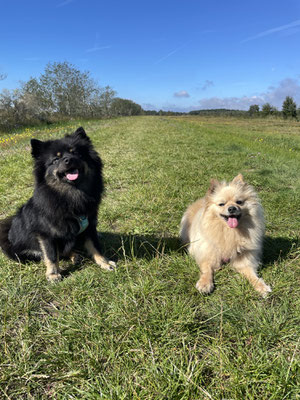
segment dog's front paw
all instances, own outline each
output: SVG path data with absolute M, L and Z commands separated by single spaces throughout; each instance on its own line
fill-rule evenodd
M 47 275 L 46 276 L 47 280 L 50 282 L 57 282 L 61 280 L 62 278 L 61 274 L 59 273 L 52 273 Z
M 199 292 L 204 294 L 208 294 L 212 292 L 214 288 L 214 285 L 212 281 L 206 279 L 200 278 L 196 284 L 196 288 Z
M 113 270 L 117 268 L 117 266 L 116 262 L 112 261 L 109 261 L 110 270 Z
M 113 261 L 109 260 L 107 264 L 107 268 L 106 269 L 110 271 L 112 271 L 116 269 L 117 268 L 117 264 Z
M 266 298 L 271 291 L 272 293 L 272 291 L 271 287 L 266 284 L 262 279 L 259 279 L 259 280 L 255 286 L 256 291 L 260 293 L 262 296 L 262 297 Z
M 100 265 L 102 269 L 109 271 L 113 271 L 117 268 L 117 264 L 114 261 L 108 260 L 104 262 L 102 261 Z

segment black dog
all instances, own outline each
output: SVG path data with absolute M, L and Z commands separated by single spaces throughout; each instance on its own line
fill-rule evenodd
M 89 138 L 83 128 L 78 128 L 75 132 L 59 140 L 51 140 L 43 142 L 36 139 L 31 139 L 32 153 L 34 160 L 35 189 L 33 196 L 18 211 L 15 215 L 1 222 L 0 227 L 0 245 L 7 256 L 13 259 L 21 261 L 43 259 L 47 267 L 46 274 L 47 279 L 52 281 L 61 279 L 58 262 L 60 258 L 75 257 L 77 249 L 84 248 L 97 264 L 110 271 L 116 264 L 102 256 L 96 229 L 98 208 L 103 191 L 102 168 L 102 163 Z

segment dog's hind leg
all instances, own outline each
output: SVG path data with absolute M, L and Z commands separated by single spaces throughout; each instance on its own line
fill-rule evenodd
M 70 259 L 73 265 L 77 266 L 81 265 L 82 261 L 82 256 L 79 254 L 75 252 L 72 252 L 70 256 Z
M 61 280 L 61 276 L 59 268 L 59 263 L 58 250 L 54 243 L 53 243 L 48 239 L 43 238 L 39 237 L 38 240 L 46 267 L 46 277 L 50 282 Z

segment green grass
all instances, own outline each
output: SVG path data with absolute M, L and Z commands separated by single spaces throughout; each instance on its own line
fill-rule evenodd
M 300 142 L 300 124 L 296 122 L 210 118 L 133 117 L 106 121 L 74 122 L 59 128 L 42 132 L 33 130 L 0 148 L 0 180 L 1 217 L 7 216 L 31 196 L 33 183 L 29 144 L 29 137 L 47 138 L 60 137 L 82 123 L 104 161 L 106 192 L 99 214 L 99 229 L 107 254 L 118 261 L 119 268 L 113 273 L 104 272 L 89 260 L 58 284 L 49 284 L 45 279 L 45 267 L 41 264 L 20 265 L 0 255 L 0 399 L 184 399 L 253 399 L 299 399 L 299 311 Z M 273 290 L 267 299 L 262 299 L 244 279 L 226 267 L 216 274 L 216 290 L 209 296 L 200 295 L 195 288 L 199 272 L 195 262 L 182 251 L 177 238 L 180 220 L 187 205 L 205 193 L 212 177 L 230 180 L 240 172 L 257 188 L 265 210 L 267 226 L 263 264 L 260 274 Z

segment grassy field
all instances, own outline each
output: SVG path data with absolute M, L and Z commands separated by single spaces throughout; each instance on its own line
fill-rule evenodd
M 0 139 L 0 218 L 11 215 L 32 193 L 32 166 L 29 143 L 31 136 L 42 139 L 59 137 L 82 124 L 102 157 L 105 167 L 106 195 L 100 208 L 99 229 L 107 254 L 119 263 L 116 272 L 105 272 L 88 260 L 78 269 L 71 269 L 68 277 L 56 284 L 49 284 L 45 278 L 45 267 L 41 264 L 20 265 L 0 255 L 0 399 L 117 399 L 244 400 L 299 399 L 299 308 L 300 144 L 300 122 L 187 117 L 133 117 L 106 121 L 77 122 L 61 127 L 51 127 L 46 131 L 30 129 Z M 209 296 L 200 295 L 194 287 L 199 275 L 197 264 L 182 251 L 178 238 L 180 219 L 187 205 L 205 193 L 211 178 L 231 179 L 240 172 L 258 190 L 265 210 L 267 225 L 263 264 L 260 274 L 274 291 L 263 300 L 242 277 L 227 267 L 216 273 L 216 290 Z

